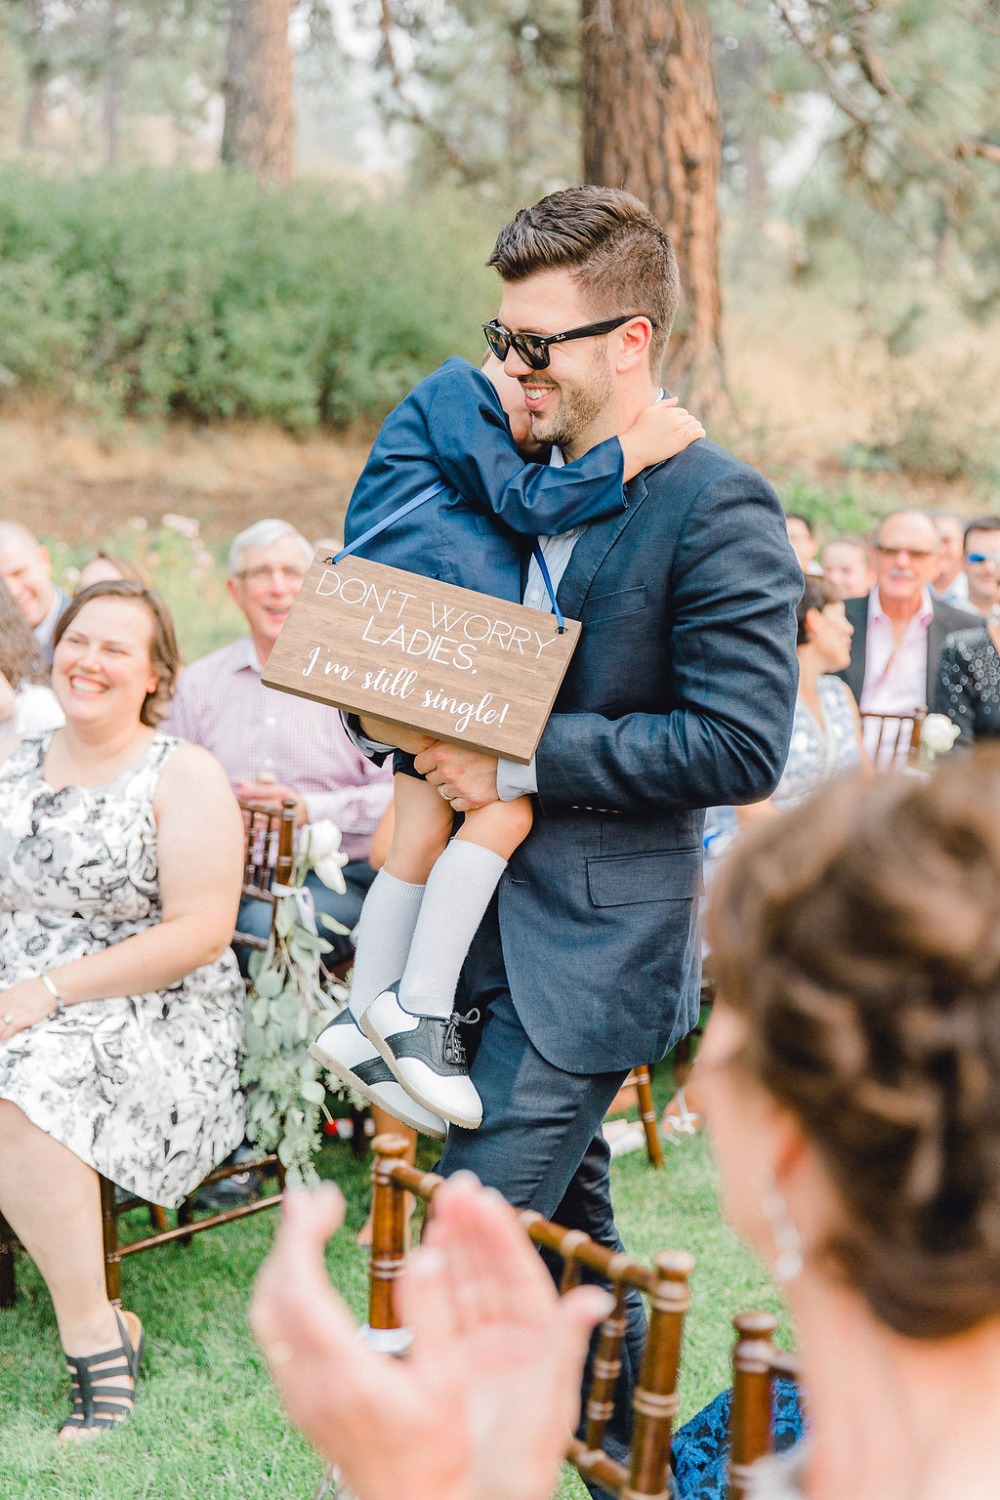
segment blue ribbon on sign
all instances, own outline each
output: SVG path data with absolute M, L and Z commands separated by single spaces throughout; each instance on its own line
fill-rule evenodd
M 391 514 L 374 525 L 334 555 L 329 561 L 334 565 L 354 553 L 397 521 L 445 491 L 448 487 L 442 482 L 438 482 L 426 488 Z M 549 597 L 556 620 L 558 633 L 565 633 L 565 620 L 556 598 L 548 568 L 537 539 L 533 545 L 533 555 L 538 566 Z

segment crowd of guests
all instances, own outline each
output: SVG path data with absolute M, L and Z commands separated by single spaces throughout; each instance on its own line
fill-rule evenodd
M 988 515 L 965 520 L 952 512 L 901 509 L 884 516 L 870 536 L 840 535 L 821 545 L 808 518 L 793 512 L 786 515 L 789 538 L 806 576 L 823 575 L 845 602 L 846 616 L 853 629 L 849 662 L 839 671 L 864 715 L 909 717 L 927 711 L 948 716 L 964 745 L 1000 734 L 1000 517 Z M 872 728 L 867 741 L 873 750 L 875 732 Z
M 709 935 L 720 992 L 700 1063 L 699 1101 L 716 1139 L 726 1211 L 763 1256 L 783 1265 L 802 1349 L 811 1437 L 791 1466 L 761 1477 L 762 1496 L 988 1494 L 980 1414 L 1000 1383 L 1000 1274 L 993 1136 L 1000 1079 L 1000 970 L 993 959 L 1000 763 L 986 754 L 922 780 L 831 779 L 872 764 L 863 726 L 867 716 L 944 713 L 965 745 L 1000 733 L 1000 519 L 900 509 L 884 517 L 871 537 L 839 535 L 821 547 L 806 517 L 788 515 L 788 535 L 805 574 L 798 619 L 799 686 L 789 764 L 773 797 L 739 813 L 746 829 L 716 882 Z M 238 1065 L 243 988 L 229 945 L 240 899 L 241 831 L 233 793 L 272 806 L 292 797 L 299 825 L 330 817 L 344 833 L 346 893 L 313 882 L 316 905 L 352 929 L 373 876 L 370 845 L 390 800 L 392 773 L 362 756 L 329 709 L 265 689 L 260 677 L 313 556 L 311 544 L 285 521 L 260 521 L 232 541 L 227 585 L 248 626 L 242 639 L 182 668 L 169 613 L 132 562 L 103 550 L 86 565 L 72 600 L 55 583 L 47 550 L 20 524 L 0 522 L 0 1205 L 49 1286 L 74 1395 L 61 1438 L 72 1442 L 118 1425 L 130 1412 L 144 1332 L 105 1298 L 97 1173 L 158 1204 L 177 1204 L 243 1137 Z M 588 1333 L 604 1305 L 587 1290 L 562 1306 L 497 1202 L 459 1180 L 449 1185 L 425 1249 L 411 1259 L 407 1308 L 418 1334 L 414 1361 L 372 1378 L 373 1410 L 339 1372 L 368 1360 L 321 1270 L 322 1243 L 339 1216 L 333 1201 L 293 1201 L 256 1299 L 254 1321 L 292 1415 L 366 1500 L 388 1495 L 544 1500 L 573 1415 Z M 500 1333 L 507 1351 L 488 1382 L 477 1378 Z M 939 1380 L 951 1381 L 947 1423 L 932 1419 Z M 384 1394 L 392 1380 L 395 1417 L 386 1431 Z

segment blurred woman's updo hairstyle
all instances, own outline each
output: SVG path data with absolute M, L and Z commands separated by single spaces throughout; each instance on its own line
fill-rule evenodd
M 1000 751 L 988 748 L 939 769 L 927 783 L 908 777 L 834 781 L 809 803 L 748 830 L 721 869 L 713 888 L 707 929 L 720 996 L 748 1021 L 745 1043 L 734 1061 L 798 1116 L 824 1162 L 843 1208 L 825 1251 L 879 1319 L 902 1334 L 920 1339 L 955 1335 L 1000 1312 Z
M 130 580 L 104 580 L 92 584 L 75 595 L 56 624 L 52 647 L 57 648 L 66 631 L 80 612 L 89 602 L 102 597 L 135 601 L 144 606 L 151 619 L 150 661 L 158 680 L 156 690 L 145 697 L 140 713 L 140 723 L 154 728 L 164 716 L 175 688 L 181 662 L 172 618 L 167 607 L 158 595 L 141 584 Z

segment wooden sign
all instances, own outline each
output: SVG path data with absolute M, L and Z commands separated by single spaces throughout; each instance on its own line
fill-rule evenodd
M 438 738 L 526 764 L 531 760 L 580 634 L 580 622 L 567 620 L 561 634 L 554 615 L 352 556 L 337 564 L 317 553 L 262 674 L 265 685 L 357 713 L 373 715 Z

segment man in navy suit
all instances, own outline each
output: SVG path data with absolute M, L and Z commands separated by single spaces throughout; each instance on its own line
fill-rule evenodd
M 563 613 L 583 621 L 582 636 L 532 765 L 525 768 L 444 743 L 422 753 L 415 764 L 459 812 L 529 790 L 536 798 L 535 826 L 511 860 L 466 964 L 457 1007 L 466 1014 L 472 1078 L 484 1103 L 483 1124 L 475 1131 L 452 1128 L 442 1155 L 441 1172 L 468 1169 L 512 1200 L 617 1246 L 601 1121 L 629 1067 L 661 1056 L 697 1022 L 700 984 L 699 901 L 705 807 L 753 802 L 769 795 L 781 775 L 790 738 L 797 682 L 794 610 L 803 585 L 776 495 L 757 473 L 703 440 L 631 481 L 622 512 L 542 544 Z M 626 428 L 659 396 L 659 367 L 678 301 L 677 269 L 670 241 L 642 203 L 622 191 L 584 186 L 559 192 L 522 211 L 501 232 L 490 260 L 503 281 L 499 317 L 486 328 L 488 341 L 523 388 L 534 438 L 553 444 L 554 461 L 574 459 Z M 533 561 L 525 570 L 524 603 L 544 608 L 544 589 Z M 625 1368 L 616 1430 L 625 1443 L 632 1368 Z M 641 1308 L 630 1309 L 630 1365 L 641 1337 Z

